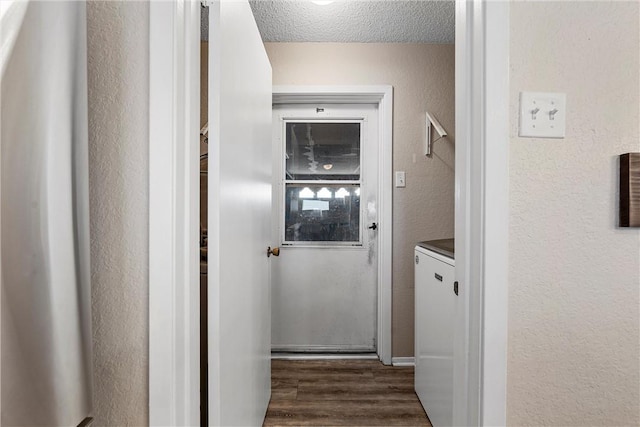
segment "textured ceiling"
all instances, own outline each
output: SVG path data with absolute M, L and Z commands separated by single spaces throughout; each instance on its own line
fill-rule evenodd
M 401 0 L 389 1 L 367 0 L 338 0 L 326 6 L 317 5 L 308 0 L 254 0 L 250 2 L 260 32 L 264 42 L 389 42 L 412 43 L 454 43 L 455 0 L 445 0 L 433 1 L 429 0 L 411 1 Z M 207 39 L 207 20 L 203 18 L 203 40 Z

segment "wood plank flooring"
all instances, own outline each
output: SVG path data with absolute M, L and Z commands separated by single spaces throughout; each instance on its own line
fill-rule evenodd
M 403 368 L 384 366 L 379 361 L 368 360 L 295 361 L 276 360 L 272 362 L 272 395 L 263 426 L 431 426 L 429 421 L 414 391 L 414 368 Z

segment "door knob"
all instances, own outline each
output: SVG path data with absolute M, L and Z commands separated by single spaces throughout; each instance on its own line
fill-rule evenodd
M 373 224 L 369 226 L 368 229 L 376 230 L 378 226 L 377 225 L 375 222 L 373 223 L 371 223 Z
M 268 247 L 267 252 L 267 257 L 269 257 L 272 255 L 277 257 L 280 253 L 280 249 L 277 247 L 274 248 Z

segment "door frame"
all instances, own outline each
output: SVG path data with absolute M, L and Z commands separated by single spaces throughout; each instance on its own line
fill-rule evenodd
M 393 147 L 393 87 L 389 85 L 311 86 L 285 85 L 275 85 L 273 89 L 273 105 L 294 104 L 373 104 L 378 106 L 378 171 L 379 175 L 378 186 L 379 225 L 378 240 L 378 282 L 376 351 L 382 363 L 389 366 L 392 362 L 392 343 L 391 339 L 392 325 L 392 290 L 393 208 L 392 165 Z
M 509 164 L 509 2 L 486 0 L 456 0 L 456 44 L 455 48 L 456 76 L 456 119 L 455 200 L 456 280 L 460 284 L 454 338 L 454 412 L 453 425 L 506 425 L 507 331 L 508 315 Z
M 188 0 L 150 1 L 149 139 L 149 424 L 155 426 L 200 425 L 200 402 L 199 237 L 199 192 L 200 188 L 199 165 L 200 141 L 200 3 Z
M 507 276 L 508 270 L 509 34 L 509 3 L 486 0 L 456 0 L 456 247 L 456 278 L 460 283 L 460 306 L 465 311 L 456 324 L 456 343 L 454 361 L 454 425 L 506 425 Z M 196 154 L 199 150 L 199 123 L 200 1 L 150 2 L 150 45 L 149 244 L 149 420 L 151 425 L 199 425 L 199 358 L 198 279 L 199 167 Z

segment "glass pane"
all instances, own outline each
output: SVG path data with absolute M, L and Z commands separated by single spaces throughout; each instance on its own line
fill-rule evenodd
M 286 123 L 286 180 L 360 180 L 360 123 Z
M 299 184 L 287 184 L 285 195 L 285 240 L 293 242 L 360 242 L 360 185 L 329 185 L 319 186 Z

